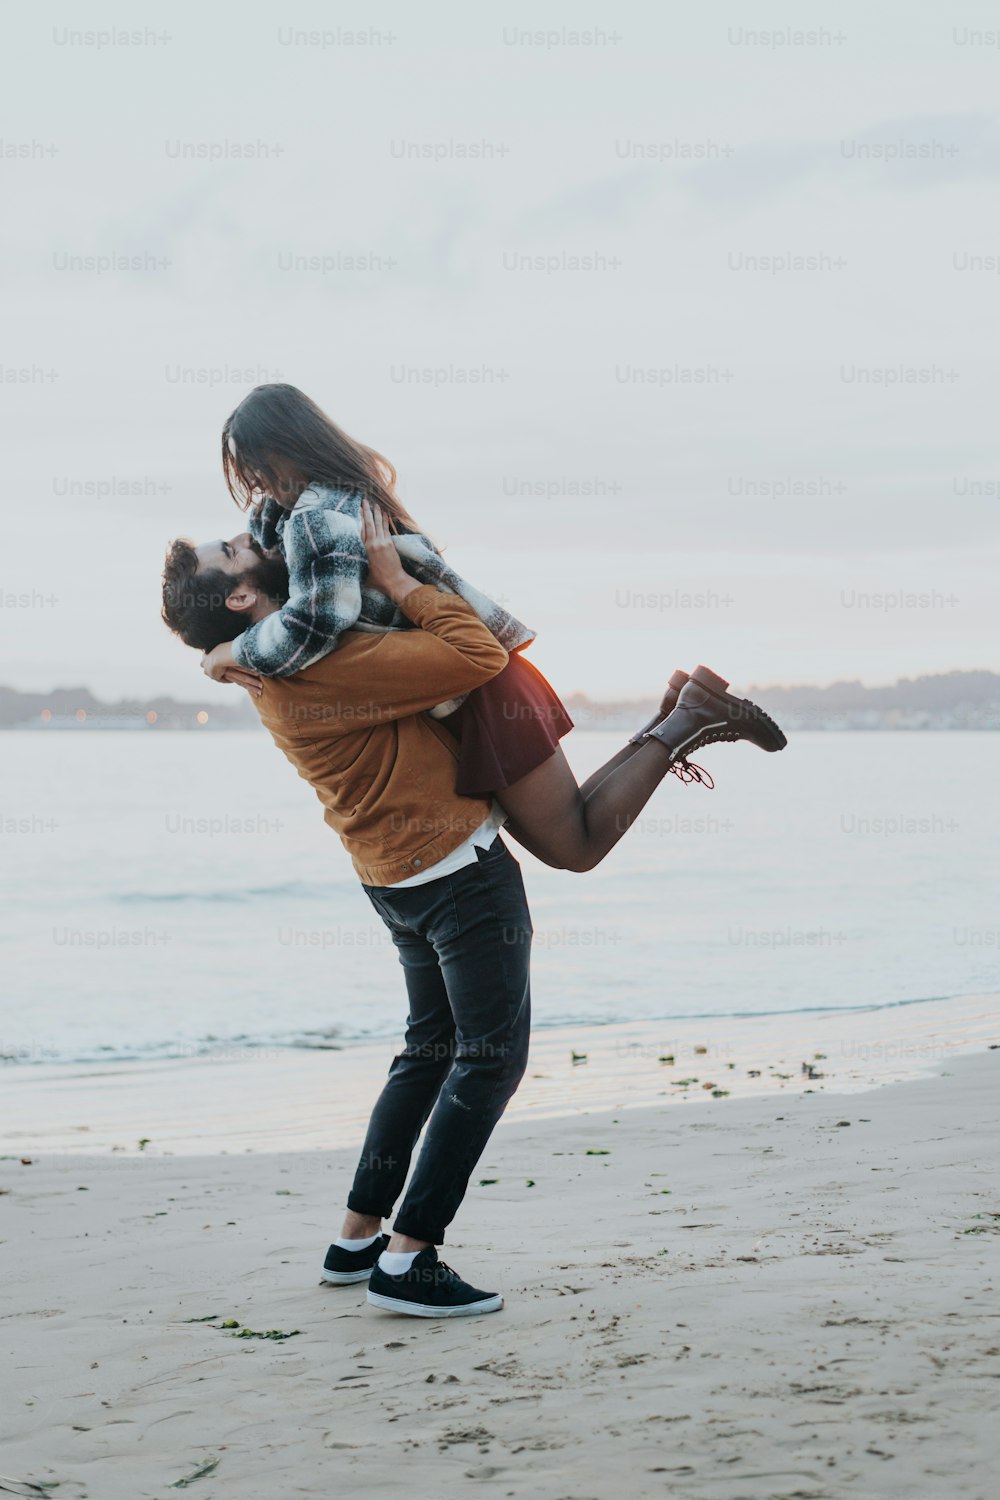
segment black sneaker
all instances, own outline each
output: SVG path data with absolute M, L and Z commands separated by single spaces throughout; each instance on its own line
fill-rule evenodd
M 786 737 L 774 721 L 757 705 L 728 693 L 728 683 L 703 666 L 699 666 L 679 692 L 676 707 L 664 720 L 650 731 L 647 738 L 654 738 L 671 751 L 671 763 L 684 763 L 688 756 L 715 742 L 745 740 L 770 753 L 782 750 L 787 744 Z
M 432 1246 L 418 1252 L 409 1271 L 400 1276 L 389 1275 L 376 1264 L 371 1274 L 367 1296 L 368 1303 L 382 1309 L 420 1317 L 452 1317 L 490 1313 L 500 1310 L 503 1305 L 503 1296 L 475 1289 L 461 1279 L 453 1269 L 438 1259 L 436 1249 Z
M 370 1245 L 359 1251 L 350 1251 L 336 1245 L 330 1245 L 324 1264 L 322 1275 L 324 1281 L 335 1284 L 349 1284 L 368 1280 L 372 1267 L 389 1242 L 389 1234 L 382 1234 Z

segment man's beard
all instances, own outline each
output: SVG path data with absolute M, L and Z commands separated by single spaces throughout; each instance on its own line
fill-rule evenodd
M 257 564 L 248 567 L 241 576 L 242 583 L 281 603 L 287 601 L 289 589 L 288 571 L 284 560 L 279 553 L 271 554 L 265 553 L 254 540 L 250 545 L 259 558 Z

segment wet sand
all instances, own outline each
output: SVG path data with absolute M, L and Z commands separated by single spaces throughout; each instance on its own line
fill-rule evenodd
M 1000 1040 L 1000 998 L 986 995 L 877 1008 L 535 1029 L 527 1073 L 506 1118 L 552 1118 L 589 1110 L 710 1105 L 767 1094 L 846 1093 L 922 1076 L 938 1065 Z M 0 1153 L 62 1152 L 130 1154 L 142 1148 L 145 1155 L 328 1149 L 357 1146 L 398 1042 L 389 1040 L 329 1050 L 240 1049 L 211 1056 L 138 1063 L 13 1065 L 4 1070 L 0 1117 Z

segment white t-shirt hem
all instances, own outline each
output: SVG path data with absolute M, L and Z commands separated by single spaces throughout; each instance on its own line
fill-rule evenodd
M 477 861 L 476 849 L 491 847 L 507 815 L 494 798 L 490 814 L 469 837 L 443 858 L 426 869 L 386 886 L 376 888 L 396 890 L 420 885 L 449 875 Z

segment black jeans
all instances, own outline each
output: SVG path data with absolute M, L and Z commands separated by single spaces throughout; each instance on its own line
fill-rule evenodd
M 348 1203 L 350 1210 L 372 1217 L 388 1218 L 404 1186 L 415 1145 L 425 1122 L 429 1123 L 413 1175 L 393 1227 L 398 1233 L 439 1245 L 466 1192 L 468 1180 L 526 1067 L 530 1026 L 529 967 L 532 927 L 518 863 L 498 836 L 489 850 L 477 850 L 477 861 L 455 873 L 410 889 L 363 887 L 390 931 L 405 975 L 410 1006 L 404 1047 L 394 1060 L 372 1116 Z

